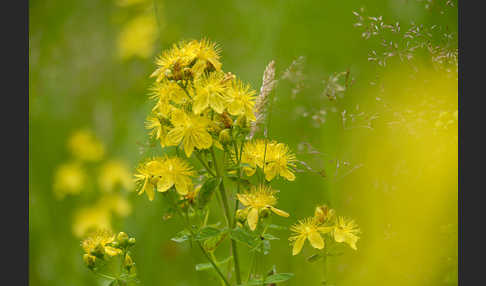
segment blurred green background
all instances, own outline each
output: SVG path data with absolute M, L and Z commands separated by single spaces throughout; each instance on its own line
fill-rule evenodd
M 364 7 L 370 16 L 383 16 L 383 21 L 393 24 L 398 21 L 406 28 L 413 22 L 443 28 L 429 37 L 435 44 L 457 49 L 457 2 L 425 0 L 311 1 L 205 1 L 83 0 L 79 1 L 30 0 L 29 7 L 29 276 L 31 285 L 96 285 L 104 282 L 90 274 L 83 264 L 79 238 L 73 232 L 73 222 L 76 210 L 96 200 L 98 164 L 90 164 L 86 187 L 82 194 L 57 198 L 53 189 L 56 170 L 72 158 L 66 144 L 75 130 L 90 129 L 104 143 L 105 153 L 103 162 L 112 159 L 124 161 L 130 173 L 141 158 L 140 150 L 148 140 L 143 121 L 151 108 L 148 97 L 155 56 L 178 41 L 206 37 L 218 43 L 222 49 L 223 70 L 236 74 L 258 91 L 265 66 L 275 59 L 278 77 L 299 56 L 305 57 L 301 72 L 278 83 L 270 121 L 270 136 L 291 146 L 299 158 L 307 162 L 316 170 L 324 170 L 325 176 L 310 172 L 299 173 L 295 182 L 277 182 L 281 193 L 278 207 L 291 213 L 290 219 L 278 219 L 279 224 L 287 226 L 302 217 L 312 215 L 315 205 L 326 202 L 340 214 L 353 217 L 362 229 L 357 251 L 350 250 L 330 260 L 328 285 L 457 285 L 457 123 L 445 118 L 457 110 L 457 71 L 431 67 L 430 58 L 438 53 L 417 52 L 419 71 L 397 60 L 384 68 L 369 60 L 370 51 L 383 49 L 378 39 L 364 40 L 352 12 Z M 213 285 L 218 283 L 211 274 L 194 271 L 194 264 L 204 262 L 202 257 L 191 255 L 190 249 L 169 240 L 180 229 L 175 220 L 162 220 L 160 201 L 151 202 L 126 189 L 120 193 L 132 206 L 128 216 L 114 216 L 112 223 L 115 231 L 124 231 L 138 238 L 134 256 L 142 285 Z M 307 264 L 305 258 L 313 253 L 307 244 L 302 254 L 293 258 L 287 240 L 289 233 L 282 230 L 264 264 L 268 269 L 275 264 L 279 272 L 292 272 L 297 275 L 285 285 L 321 285 L 322 264 Z M 348 71 L 354 82 L 334 101 L 323 95 L 326 80 L 334 73 Z M 320 154 L 307 154 L 304 142 L 310 143 Z M 452 34 L 451 38 L 444 42 L 444 34 Z

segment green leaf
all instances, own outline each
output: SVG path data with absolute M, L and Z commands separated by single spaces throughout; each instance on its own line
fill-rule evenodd
M 324 257 L 320 254 L 315 254 L 307 258 L 307 261 L 311 263 L 318 261 Z
M 205 240 L 212 237 L 219 235 L 221 232 L 222 231 L 218 229 L 213 227 L 208 226 L 203 228 L 196 234 L 195 239 L 198 240 Z
M 198 207 L 201 209 L 205 207 L 210 201 L 214 192 L 214 190 L 218 187 L 222 180 L 221 178 L 209 178 L 209 179 L 205 181 L 199 192 L 197 202 L 198 200 Z
M 266 232 L 263 236 L 264 239 L 269 240 L 278 240 L 281 239 L 271 234 L 267 233 Z
M 195 268 L 197 272 L 198 271 L 204 271 L 210 269 L 214 268 L 213 267 L 211 263 L 200 263 L 202 264 L 197 264 Z M 215 263 L 219 266 L 228 263 L 232 258 L 232 256 L 231 256 Z
M 293 277 L 295 275 L 292 273 L 279 273 L 267 276 L 263 282 L 262 281 L 261 279 L 253 279 L 248 281 L 248 282 L 238 285 L 239 286 L 261 285 L 271 284 L 274 283 L 274 284 L 286 281 Z
M 278 230 L 285 230 L 288 228 L 274 224 L 270 224 L 269 226 L 268 224 L 268 228 Z
M 237 241 L 245 244 L 252 248 L 257 247 L 259 244 L 259 238 L 251 233 L 250 233 L 244 229 L 240 228 L 236 228 L 231 230 L 230 234 L 231 238 Z
M 175 237 L 171 238 L 172 241 L 179 243 L 181 243 L 190 239 L 191 235 L 189 231 L 185 230 L 181 230 L 183 231 L 178 232 Z
M 276 273 L 278 274 L 274 274 L 267 277 L 264 282 L 265 284 L 278 283 L 286 281 L 293 277 L 295 275 L 292 273 Z

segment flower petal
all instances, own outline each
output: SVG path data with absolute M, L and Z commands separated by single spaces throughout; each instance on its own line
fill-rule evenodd
M 319 249 L 323 249 L 324 247 L 324 241 L 321 236 L 317 231 L 312 231 L 314 232 L 310 232 L 308 238 L 310 242 L 313 247 Z
M 283 217 L 289 217 L 289 214 L 288 213 L 284 211 L 271 206 L 270 209 L 276 214 Z
M 305 236 L 300 236 L 295 242 L 293 248 L 292 255 L 296 255 L 301 252 L 303 246 L 306 238 Z
M 251 209 L 248 214 L 247 218 L 248 224 L 251 230 L 254 231 L 256 228 L 258 221 L 258 209 L 256 208 L 251 208 Z

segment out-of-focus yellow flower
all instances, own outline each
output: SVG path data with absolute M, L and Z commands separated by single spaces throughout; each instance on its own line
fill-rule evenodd
M 88 232 L 100 229 L 111 229 L 111 214 L 110 210 L 101 206 L 96 205 L 94 206 L 86 207 L 76 210 L 73 221 L 72 230 L 75 236 L 80 237 L 84 236 Z
M 126 7 L 130 6 L 135 5 L 146 3 L 150 0 L 117 0 L 117 5 L 122 7 Z
M 79 163 L 67 163 L 59 166 L 55 173 L 54 179 L 54 183 L 53 188 L 55 193 L 58 198 L 63 198 L 66 194 L 71 194 L 75 195 L 80 193 L 83 189 L 85 187 L 86 175 L 84 171 Z
M 336 226 L 334 227 L 333 234 L 334 238 L 336 242 L 344 242 L 348 244 L 352 248 L 357 251 L 356 243 L 360 237 L 356 235 L 360 233 L 360 231 L 357 224 L 352 219 L 343 217 L 338 217 Z
M 228 104 L 227 108 L 229 113 L 234 116 L 243 115 L 247 118 L 248 121 L 255 121 L 256 119 L 253 111 L 255 103 L 255 91 L 251 89 L 249 85 L 245 85 L 241 80 L 233 80 L 227 92 L 228 94 Z
M 150 57 L 154 51 L 154 45 L 157 38 L 157 25 L 156 20 L 152 14 L 143 14 L 137 16 L 129 21 L 122 29 L 118 37 L 118 54 L 121 59 L 125 60 L 134 57 L 139 57 L 143 59 Z
M 205 75 L 195 82 L 195 87 L 192 93 L 193 101 L 193 110 L 195 114 L 199 114 L 204 111 L 210 106 L 213 110 L 218 113 L 222 113 L 226 107 L 229 99 L 226 93 L 226 85 L 224 82 L 224 73 L 220 72 L 213 72 L 207 76 Z
M 258 139 L 250 142 L 245 143 L 241 160 L 241 162 L 250 165 L 250 167 L 244 167 L 245 174 L 249 177 L 253 175 L 257 166 L 263 169 L 266 181 L 270 181 L 278 175 L 283 177 L 290 181 L 294 181 L 295 177 L 292 171 L 295 166 L 296 159 L 294 154 L 289 150 L 288 146 L 283 143 L 278 143 L 274 141 L 266 141 L 262 139 Z
M 98 180 L 101 190 L 106 192 L 110 192 L 114 191 L 117 187 L 121 187 L 127 190 L 131 190 L 133 187 L 133 181 L 131 178 L 131 173 L 128 169 L 126 165 L 121 161 L 116 160 L 112 160 L 107 162 L 101 167 L 100 174 Z
M 100 142 L 90 130 L 78 130 L 72 135 L 68 141 L 68 148 L 73 155 L 78 159 L 85 161 L 92 161 L 92 162 L 101 160 L 103 158 L 105 151 L 103 144 Z
M 300 220 L 297 223 L 290 227 L 290 230 L 296 234 L 292 236 L 288 239 L 293 242 L 293 247 L 292 254 L 296 255 L 301 252 L 306 238 L 314 248 L 319 249 L 323 249 L 325 245 L 324 241 L 320 233 L 327 233 L 332 231 L 334 229 L 332 227 L 320 226 L 320 224 L 315 218 L 311 217 Z
M 156 81 L 159 82 L 164 79 L 175 80 L 195 79 L 202 75 L 206 71 L 221 71 L 221 64 L 219 61 L 219 50 L 216 44 L 204 39 L 200 41 L 195 40 L 188 42 L 182 42 L 173 45 L 171 49 L 164 51 L 157 59 L 155 64 L 159 67 L 152 73 L 151 77 L 156 77 Z
M 258 222 L 259 214 L 262 210 L 268 209 L 280 216 L 287 217 L 290 215 L 284 211 L 278 209 L 274 207 L 277 204 L 276 191 L 270 188 L 270 186 L 260 185 L 258 187 L 253 186 L 250 191 L 245 193 L 237 194 L 238 199 L 248 210 L 247 221 L 249 226 L 252 231 L 255 230 Z
M 97 206 L 99 206 L 99 208 L 105 208 L 105 209 L 118 215 L 119 216 L 124 217 L 128 216 L 131 212 L 132 208 L 129 202 L 122 195 L 118 194 L 108 194 L 106 195 L 105 195 L 98 201 Z
M 122 250 L 109 245 L 115 240 L 115 235 L 111 231 L 106 229 L 101 229 L 103 230 L 98 230 L 92 234 L 87 238 L 83 240 L 81 245 L 85 253 L 97 257 L 103 257 L 105 253 L 109 256 L 115 256 L 122 253 Z
M 167 135 L 167 141 L 168 145 L 177 146 L 181 143 L 187 157 L 190 157 L 194 149 L 194 148 L 203 149 L 207 149 L 211 147 L 213 141 L 211 136 L 207 131 L 210 120 L 204 117 L 186 113 L 180 110 L 172 111 L 171 121 L 174 127 Z

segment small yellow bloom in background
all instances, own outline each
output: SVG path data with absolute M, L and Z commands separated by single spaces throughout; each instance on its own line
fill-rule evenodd
M 296 157 L 290 150 L 286 144 L 273 141 L 266 141 L 262 139 L 258 139 L 246 143 L 243 150 L 242 162 L 250 165 L 252 167 L 244 167 L 245 175 L 249 176 L 253 175 L 257 166 L 263 169 L 266 181 L 270 181 L 277 176 L 281 176 L 290 181 L 295 180 L 295 176 L 293 173 L 293 168 L 295 168 Z
M 103 257 L 104 254 L 107 254 L 109 256 L 115 256 L 123 252 L 119 249 L 108 245 L 115 241 L 115 235 L 111 231 L 106 229 L 101 229 L 103 230 L 98 230 L 82 241 L 81 245 L 86 254 L 92 255 L 98 257 Z
M 193 101 L 193 111 L 195 114 L 199 114 L 206 110 L 209 107 L 216 112 L 220 114 L 224 111 L 229 100 L 229 99 L 226 93 L 226 86 L 224 82 L 224 73 L 220 72 L 214 72 L 207 76 L 202 76 L 199 80 L 195 81 L 195 87 L 192 93 Z
M 118 55 L 123 61 L 134 57 L 138 57 L 144 59 L 149 58 L 153 54 L 155 46 L 154 45 L 157 38 L 157 31 L 158 29 L 156 20 L 151 12 L 146 14 L 139 15 L 129 21 L 122 29 L 118 37 Z
M 167 141 L 168 145 L 175 146 L 181 144 L 187 157 L 190 157 L 195 148 L 200 149 L 206 149 L 210 148 L 213 142 L 211 135 L 209 134 L 207 130 L 210 120 L 204 117 L 191 114 L 187 114 L 183 111 L 177 110 L 172 112 L 171 121 L 174 126 L 174 128 L 170 130 L 167 136 Z
M 119 216 L 124 217 L 128 216 L 131 212 L 132 208 L 129 202 L 126 198 L 119 194 L 107 194 L 100 198 L 100 199 L 97 204 L 100 208 L 104 208 L 109 211 L 114 213 Z
M 81 237 L 87 234 L 88 232 L 99 229 L 111 229 L 111 214 L 110 210 L 101 206 L 96 205 L 94 206 L 81 208 L 75 211 L 73 221 L 72 230 L 75 236 Z
M 356 243 L 358 241 L 359 237 L 356 235 L 360 233 L 358 226 L 353 219 L 342 217 L 338 217 L 336 225 L 333 231 L 333 235 L 336 242 L 342 242 L 346 243 L 355 250 L 357 250 Z
M 85 172 L 79 163 L 67 163 L 59 166 L 55 173 L 54 178 L 53 190 L 58 198 L 62 199 L 66 195 L 70 194 L 75 195 L 79 194 L 85 186 L 86 180 L 86 176 Z
M 68 141 L 68 148 L 74 157 L 80 160 L 93 162 L 98 161 L 102 159 L 105 153 L 105 149 L 102 143 L 95 136 L 90 130 L 78 130 L 72 135 Z
M 230 88 L 228 88 L 228 106 L 227 108 L 229 113 L 234 116 L 243 115 L 247 118 L 248 121 L 255 121 L 256 119 L 253 111 L 255 103 L 255 91 L 251 89 L 249 85 L 245 85 L 241 80 L 232 80 L 231 83 Z
M 276 191 L 269 186 L 261 185 L 257 187 L 253 186 L 250 191 L 245 193 L 237 194 L 238 199 L 246 208 L 248 212 L 247 219 L 248 224 L 251 230 L 255 230 L 258 222 L 259 217 L 259 213 L 264 210 L 270 210 L 280 216 L 287 217 L 290 215 L 284 211 L 278 209 L 274 207 L 277 203 Z
M 320 233 L 327 233 L 332 231 L 333 227 L 320 226 L 320 223 L 314 218 L 306 218 L 298 221 L 297 223 L 290 227 L 290 230 L 296 234 L 292 236 L 288 239 L 293 242 L 293 249 L 292 254 L 296 255 L 301 252 L 306 239 L 308 239 L 313 248 L 319 249 L 323 249 L 325 245 L 324 241 Z
M 133 181 L 131 178 L 131 173 L 125 163 L 121 161 L 115 160 L 111 160 L 103 164 L 101 168 L 100 173 L 98 180 L 99 186 L 100 184 L 100 189 L 106 192 L 112 192 L 116 190 L 116 188 L 120 187 L 126 190 L 133 190 Z
M 133 5 L 144 4 L 149 2 L 151 0 L 117 0 L 116 2 L 118 6 L 125 7 L 131 6 Z

